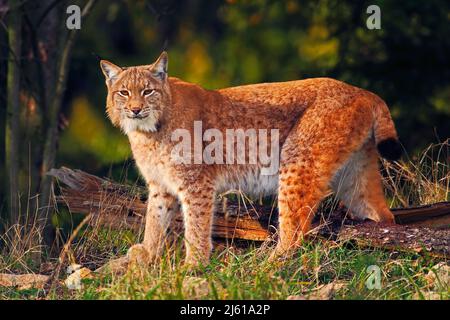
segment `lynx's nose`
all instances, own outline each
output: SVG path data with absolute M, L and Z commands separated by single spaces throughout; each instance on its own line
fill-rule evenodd
M 136 115 L 138 115 L 141 111 L 141 109 L 139 108 L 135 108 L 130 110 Z

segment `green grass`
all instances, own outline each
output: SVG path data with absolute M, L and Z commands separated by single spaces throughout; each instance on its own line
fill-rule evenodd
M 176 257 L 166 257 L 161 264 L 149 269 L 141 278 L 129 274 L 121 278 L 90 282 L 76 297 L 82 299 L 249 299 L 285 299 L 291 295 L 307 294 L 321 285 L 339 280 L 346 283 L 345 287 L 334 295 L 336 299 L 410 299 L 427 292 L 425 276 L 435 262 L 425 258 L 408 255 L 399 256 L 395 260 L 389 259 L 389 253 L 380 251 L 352 249 L 341 246 L 330 248 L 323 243 L 310 243 L 295 256 L 287 261 L 274 263 L 268 262 L 269 249 L 252 248 L 236 254 L 229 250 L 214 255 L 210 265 L 195 272 L 183 268 L 180 264 L 180 259 Z M 368 276 L 367 269 L 369 265 L 378 265 L 381 270 L 381 289 L 369 290 L 366 285 Z M 190 277 L 203 281 L 208 290 L 197 290 Z M 442 299 L 450 299 L 450 287 L 439 290 Z
M 323 284 L 334 282 L 344 283 L 343 287 L 334 293 L 333 299 L 426 299 L 431 289 L 425 276 L 437 262 L 431 258 L 409 254 L 396 253 L 396 257 L 392 258 L 393 253 L 379 250 L 353 248 L 348 244 L 331 245 L 325 242 L 314 241 L 308 243 L 291 259 L 272 263 L 268 261 L 271 248 L 266 246 L 243 249 L 227 248 L 219 252 L 214 252 L 210 265 L 193 270 L 183 267 L 182 248 L 172 249 L 162 258 L 161 262 L 145 270 L 133 270 L 122 276 L 104 275 L 88 280 L 83 280 L 83 288 L 79 290 L 58 289 L 51 293 L 47 298 L 52 299 L 79 299 L 83 300 L 98 299 L 285 299 L 292 295 L 302 295 L 307 297 Z M 38 297 L 38 290 L 16 291 L 3 289 L 0 293 L 0 299 L 32 299 Z M 373 264 L 381 269 L 381 289 L 369 289 L 366 284 L 369 274 L 366 269 Z M 450 287 L 445 285 L 433 290 L 436 299 L 450 299 Z

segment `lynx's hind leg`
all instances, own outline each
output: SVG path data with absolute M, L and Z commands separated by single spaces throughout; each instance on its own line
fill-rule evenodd
M 292 163 L 281 166 L 280 171 L 278 200 L 279 218 L 279 242 L 276 250 L 277 254 L 281 254 L 301 245 L 303 238 L 309 231 L 311 227 L 311 223 L 318 205 L 324 196 L 327 188 L 325 182 L 327 174 L 321 171 L 323 179 L 319 177 L 314 169 L 315 165 L 310 159 L 299 159 L 299 163 Z M 327 175 L 331 178 L 331 172 Z
M 343 166 L 353 153 L 358 151 L 371 132 L 372 126 L 372 111 L 356 100 L 347 106 L 334 105 L 332 101 L 320 102 L 313 108 L 307 110 L 300 120 L 297 126 L 293 128 L 282 147 L 280 164 L 278 201 L 279 209 L 279 241 L 273 258 L 301 245 L 303 236 L 310 230 L 311 222 L 318 205 L 330 187 L 331 181 L 337 170 Z M 323 104 L 328 104 L 325 109 Z
M 379 169 L 378 160 L 378 156 L 373 139 L 368 139 L 361 149 L 352 155 L 336 174 L 332 182 L 332 188 L 336 195 L 347 207 L 350 211 L 351 216 L 360 220 L 369 219 L 378 222 L 394 222 L 394 218 L 386 203 L 382 187 L 381 175 Z

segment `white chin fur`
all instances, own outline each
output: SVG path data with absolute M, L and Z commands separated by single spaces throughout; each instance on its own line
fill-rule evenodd
M 150 114 L 149 116 L 143 119 L 132 119 L 125 117 L 121 120 L 121 125 L 122 131 L 126 134 L 128 134 L 134 131 L 152 132 L 156 132 L 157 130 L 157 126 L 158 120 L 156 116 L 156 114 Z

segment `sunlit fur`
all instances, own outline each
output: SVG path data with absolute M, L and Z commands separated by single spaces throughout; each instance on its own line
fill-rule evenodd
M 217 192 L 232 188 L 244 190 L 248 189 L 266 194 L 275 194 L 278 198 L 279 222 L 278 244 L 274 256 L 286 253 L 302 245 L 303 238 L 311 229 L 311 221 L 320 202 L 331 188 L 356 218 L 392 223 L 394 218 L 385 201 L 378 164 L 379 152 L 385 151 L 388 156 L 396 154 L 387 150 L 398 143 L 396 130 L 385 102 L 375 94 L 333 79 L 319 78 L 276 83 L 257 84 L 214 90 L 207 90 L 197 85 L 167 76 L 167 55 L 163 53 L 153 65 L 123 69 L 105 61 L 101 63 L 108 85 L 107 111 L 111 121 L 127 133 L 134 159 L 149 188 L 149 196 L 143 245 L 135 248 L 145 249 L 151 262 L 160 257 L 170 213 L 158 208 L 161 195 L 179 200 L 182 209 L 187 264 L 208 263 L 212 247 L 211 239 L 214 202 Z M 174 130 L 182 129 L 194 136 L 194 121 L 201 121 L 203 130 L 214 128 L 225 136 L 228 129 L 279 130 L 279 171 L 270 177 L 261 177 L 262 162 L 241 164 L 183 164 L 172 162 L 171 153 L 177 142 L 170 139 Z M 144 119 L 129 119 L 133 109 L 146 116 Z M 154 94 L 143 98 L 142 91 L 147 88 L 156 90 Z M 250 144 L 246 144 L 243 154 L 248 154 Z M 171 199 L 163 198 L 163 203 L 172 203 Z M 228 149 L 222 145 L 226 160 Z

